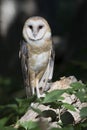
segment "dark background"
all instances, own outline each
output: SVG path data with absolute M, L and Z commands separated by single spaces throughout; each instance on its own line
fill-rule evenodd
M 6 0 L 2 0 L 0 4 L 1 9 L 0 12 L 0 43 L 0 103 L 3 104 L 13 101 L 14 98 L 19 97 L 25 97 L 25 92 L 24 88 L 22 75 L 20 61 L 18 55 L 20 45 L 19 44 L 22 37 L 22 30 L 25 20 L 31 16 L 38 15 L 43 17 L 46 18 L 51 27 L 55 49 L 56 56 L 55 59 L 55 63 L 53 81 L 58 80 L 60 77 L 65 76 L 69 76 L 73 75 L 79 80 L 81 80 L 86 83 L 87 81 L 87 0 Z

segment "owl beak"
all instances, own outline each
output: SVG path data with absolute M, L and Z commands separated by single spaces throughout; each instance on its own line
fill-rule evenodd
M 38 33 L 33 33 L 33 35 L 36 39 L 37 34 Z

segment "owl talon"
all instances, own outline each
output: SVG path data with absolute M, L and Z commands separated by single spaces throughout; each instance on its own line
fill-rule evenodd
M 45 94 L 40 94 L 36 96 L 39 98 L 43 97 L 44 98 L 46 94 L 44 93 Z
M 33 101 L 30 105 L 32 108 L 34 105 Z

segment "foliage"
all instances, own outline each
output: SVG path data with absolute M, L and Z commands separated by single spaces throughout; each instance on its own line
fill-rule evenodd
M 45 98 L 37 99 L 36 96 L 32 96 L 31 98 L 27 99 L 20 99 L 16 98 L 13 104 L 1 105 L 0 106 L 0 129 L 3 130 L 41 130 L 41 128 L 38 123 L 32 121 L 28 121 L 23 123 L 18 122 L 19 118 L 30 108 L 37 113 L 42 116 L 45 114 L 46 117 L 47 112 L 49 115 L 49 112 L 52 117 L 53 115 L 53 122 L 55 118 L 56 117 L 55 112 L 49 111 L 49 110 L 44 113 L 40 112 L 42 111 L 36 108 L 33 108 L 30 104 L 33 102 L 37 102 L 41 104 L 48 105 L 50 105 L 50 107 L 56 110 L 58 108 L 63 108 L 67 109 L 71 111 L 75 111 L 75 107 L 73 105 L 66 103 L 63 102 L 63 99 L 62 94 L 65 92 L 69 94 L 74 94 L 78 97 L 81 102 L 87 102 L 87 85 L 79 82 L 76 82 L 71 84 L 71 87 L 65 90 L 54 90 L 48 93 L 47 92 Z M 83 130 L 81 129 L 85 130 L 85 129 L 87 126 L 87 107 L 85 107 L 80 110 L 80 115 L 83 121 L 84 122 L 74 125 L 70 122 L 66 122 L 67 118 L 67 113 L 66 113 L 64 118 L 63 119 L 61 115 L 62 123 L 57 122 L 59 123 L 57 124 L 61 126 L 61 128 L 51 128 L 51 130 Z M 16 121 L 19 126 L 19 128 L 14 128 Z M 71 116 L 70 114 L 69 116 Z M 30 106 L 32 107 L 29 107 Z

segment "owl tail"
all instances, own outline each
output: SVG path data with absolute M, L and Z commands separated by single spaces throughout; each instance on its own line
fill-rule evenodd
M 26 88 L 26 93 L 28 99 L 31 95 L 32 96 L 31 90 L 29 86 L 24 87 Z

